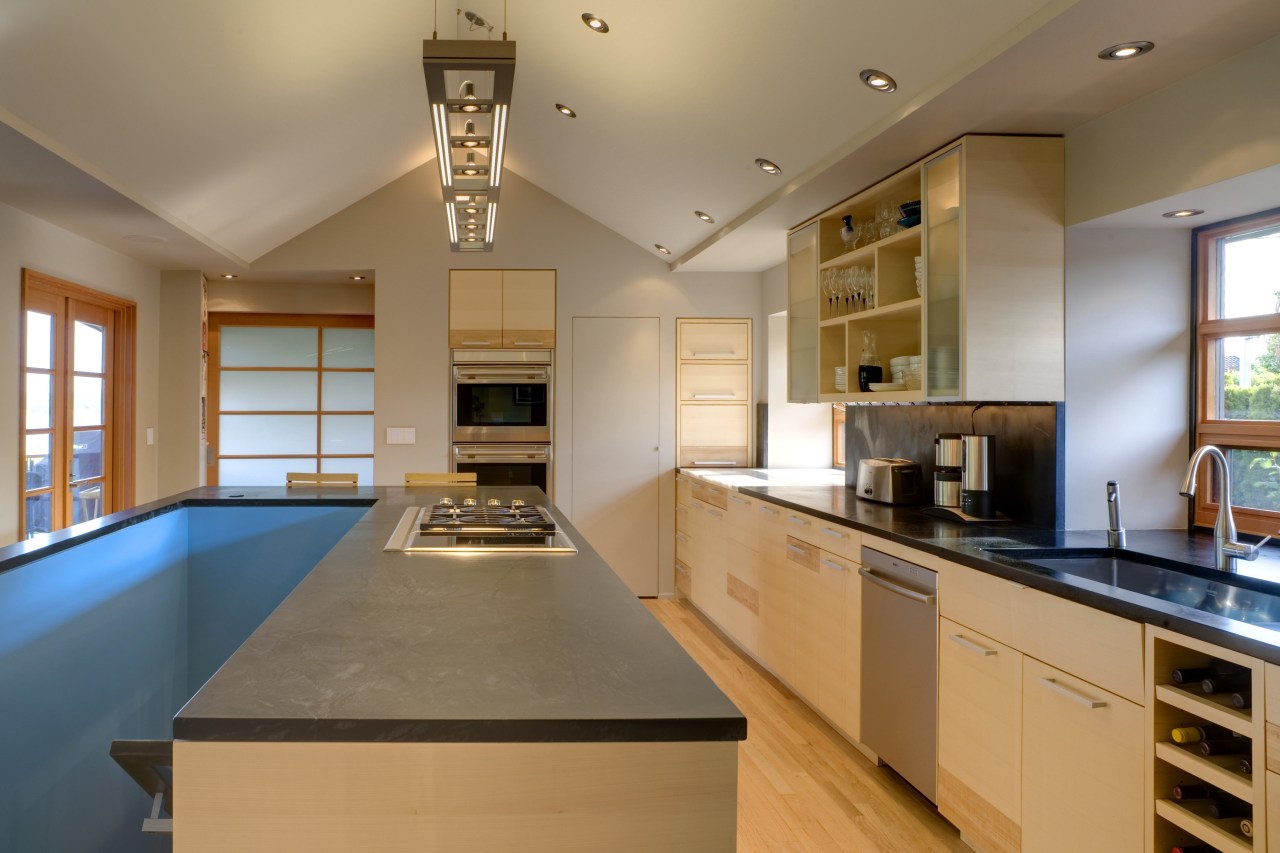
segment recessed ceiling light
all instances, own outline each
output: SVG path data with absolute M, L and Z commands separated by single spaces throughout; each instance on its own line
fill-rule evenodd
M 665 255 L 670 255 L 671 251 L 666 247 L 660 244 L 655 243 L 654 246 L 659 252 Z
M 877 91 L 884 92 L 892 92 L 896 90 L 897 83 L 892 77 L 885 73 L 874 69 L 865 69 L 858 74 L 862 82 L 869 87 Z
M 1106 48 L 1098 53 L 1098 58 L 1106 60 L 1120 60 L 1133 58 L 1148 53 L 1154 49 L 1154 43 L 1147 41 L 1133 41 L 1117 44 Z
M 1165 218 L 1185 218 L 1203 214 L 1206 211 L 1199 209 L 1181 209 L 1168 212 L 1161 214 Z
M 591 13 L 582 13 L 582 19 L 584 24 L 594 31 L 601 33 L 605 33 L 609 32 L 609 26 L 604 20 Z
M 769 174 L 775 175 L 781 173 L 781 168 L 771 161 L 763 158 L 757 158 L 754 163 L 763 171 Z
M 471 207 L 467 207 L 463 209 L 465 213 L 472 215 L 479 213 L 479 208 L 472 206 Z
M 557 110 L 564 115 L 571 118 L 576 118 L 576 112 L 565 104 L 557 103 L 555 106 Z
M 235 274 L 223 273 L 225 274 L 221 274 L 221 278 L 226 279 L 235 279 L 239 276 Z
M 366 276 L 362 275 L 353 275 L 348 278 L 354 281 L 361 281 L 366 279 Z
M 706 213 L 702 211 L 695 210 L 694 212 L 697 217 L 705 222 L 710 223 L 714 223 L 715 221 L 713 217 Z

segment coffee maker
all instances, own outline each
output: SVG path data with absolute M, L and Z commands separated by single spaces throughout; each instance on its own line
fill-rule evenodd
M 935 437 L 934 506 L 923 510 L 928 514 L 956 521 L 971 523 L 1003 520 L 1007 518 L 995 510 L 993 499 L 993 435 L 942 433 Z
M 963 436 L 958 433 L 942 433 L 935 436 L 934 504 L 943 507 L 959 507 L 961 503 L 961 486 L 963 462 Z
M 992 435 L 964 435 L 962 439 L 963 445 L 963 462 L 960 491 L 960 507 L 964 514 L 980 519 L 990 519 L 996 516 L 992 501 Z

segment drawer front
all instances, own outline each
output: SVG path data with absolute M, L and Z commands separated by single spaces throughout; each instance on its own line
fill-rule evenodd
M 1014 613 L 1015 640 L 1012 644 L 1027 654 L 1142 706 L 1146 705 L 1144 673 L 1144 638 L 1142 624 L 1033 589 L 1025 588 L 1020 591 Z
M 747 364 L 685 363 L 680 365 L 680 397 L 681 401 L 704 402 L 741 402 L 749 399 L 749 383 L 748 368 Z
M 692 498 L 692 479 L 684 475 L 677 475 L 676 479 L 677 499 L 677 503 L 687 505 Z
M 675 564 L 675 585 L 677 597 L 683 599 L 689 599 L 691 592 L 691 571 L 689 567 L 683 563 L 677 560 Z
M 695 481 L 692 486 L 692 498 L 723 509 L 728 509 L 728 490 L 724 487 L 718 486 L 703 482 Z
M 727 496 L 728 500 L 728 534 L 730 539 L 739 543 L 753 551 L 757 550 L 757 530 L 759 522 L 757 516 L 757 501 L 742 495 L 734 491 L 729 491 Z
M 555 331 L 543 329 L 523 330 L 504 329 L 502 335 L 502 344 L 504 348 L 513 349 L 555 349 Z
M 688 533 L 692 529 L 693 523 L 691 505 L 683 503 L 678 503 L 675 510 L 676 520 L 676 531 Z
M 680 324 L 680 360 L 730 360 L 745 361 L 749 356 L 749 324 L 743 321 L 722 323 L 684 322 Z
M 455 349 L 477 349 L 492 348 L 496 349 L 502 347 L 502 331 L 497 329 L 488 329 L 486 330 L 450 330 L 449 335 L 449 347 Z
M 746 404 L 681 403 L 680 408 L 680 442 L 682 446 L 699 447 L 747 446 L 749 437 L 749 410 Z
M 938 565 L 938 601 L 940 615 L 981 633 L 998 642 L 1016 647 L 1013 611 L 1019 606 L 1018 596 L 1025 588 L 1009 581 L 952 563 Z
M 816 574 L 819 570 L 820 549 L 809 543 L 791 536 L 787 536 L 785 549 L 787 560 Z
M 696 550 L 692 536 L 687 532 L 681 531 L 677 531 L 675 535 L 675 546 L 676 560 L 687 565 L 691 565 L 696 562 Z
M 1264 663 L 1266 704 L 1265 715 L 1267 722 L 1280 723 L 1280 666 L 1270 663 Z M 1279 831 L 1276 838 L 1280 838 Z
M 861 543 L 862 539 L 859 531 L 816 517 L 812 519 L 812 530 L 817 531 L 808 539 L 820 546 L 823 550 L 855 562 L 860 560 Z
M 745 444 L 736 446 L 682 446 L 679 451 L 678 466 L 682 468 L 706 467 L 710 468 L 743 467 L 748 466 L 748 449 Z

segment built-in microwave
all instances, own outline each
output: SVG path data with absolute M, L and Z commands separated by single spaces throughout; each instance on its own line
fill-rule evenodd
M 552 375 L 551 352 L 547 350 L 522 351 L 510 350 L 456 350 L 452 360 L 452 443 L 550 443 L 552 439 Z

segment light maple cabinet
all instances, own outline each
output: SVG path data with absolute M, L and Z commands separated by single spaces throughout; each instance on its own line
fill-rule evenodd
M 754 414 L 752 376 L 751 320 L 747 318 L 677 318 L 678 377 L 677 437 L 678 467 L 742 467 L 750 464 L 754 454 Z
M 454 349 L 549 349 L 555 347 L 556 270 L 451 270 L 449 285 L 449 344 Z
M 793 402 L 899 402 L 964 400 L 1041 401 L 1064 399 L 1064 251 L 1065 193 L 1063 139 L 1044 137 L 966 136 L 798 226 L 788 235 L 789 399 Z M 860 393 L 855 381 L 867 332 L 873 333 L 886 378 L 891 357 L 921 355 L 921 388 Z M 903 229 L 893 226 L 850 248 L 840 237 L 845 216 L 859 224 L 874 219 L 878 205 L 897 206 L 916 199 L 921 203 L 922 223 Z M 835 367 L 847 368 L 849 386 L 843 392 L 836 387 Z M 916 285 L 916 258 L 921 260 L 921 286 Z
M 726 562 L 726 593 L 724 629 L 745 649 L 753 655 L 758 652 L 760 583 L 760 561 L 758 553 L 757 517 L 759 502 L 730 490 L 728 497 L 725 558 Z

